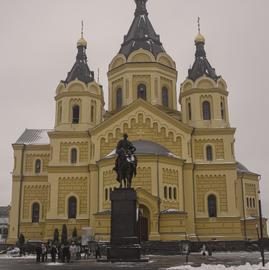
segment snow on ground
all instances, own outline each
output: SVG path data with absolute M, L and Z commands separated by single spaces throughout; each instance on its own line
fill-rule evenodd
M 59 262 L 54 263 L 50 262 L 52 263 L 47 263 L 44 265 L 51 266 L 61 266 L 65 264 L 63 263 L 57 263 Z
M 203 264 L 199 267 L 193 267 L 189 265 L 172 267 L 171 268 L 167 268 L 167 270 L 254 270 L 269 269 L 269 263 L 267 263 L 265 268 L 263 268 L 261 264 L 257 265 L 250 265 L 248 262 L 246 265 L 238 266 L 225 267 L 224 265 L 207 265 Z
M 0 260 L 3 259 L 21 259 L 19 260 L 26 259 L 36 259 L 36 255 L 31 255 L 23 256 L 19 257 L 21 256 L 14 256 L 3 254 L 5 255 L 0 255 Z

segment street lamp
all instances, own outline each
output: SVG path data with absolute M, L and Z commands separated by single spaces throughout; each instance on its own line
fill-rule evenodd
M 262 260 L 263 268 L 265 265 L 264 251 L 263 242 L 263 223 L 262 212 L 261 203 L 260 190 L 258 191 L 259 207 L 259 215 L 260 231 L 260 249 Z

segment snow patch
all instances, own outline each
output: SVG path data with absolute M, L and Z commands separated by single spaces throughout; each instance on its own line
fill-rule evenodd
M 50 262 L 52 263 L 47 263 L 44 265 L 51 266 L 60 266 L 64 265 L 64 263 L 60 263 L 56 262 L 57 263 Z
M 257 265 L 251 265 L 248 263 L 245 265 L 237 266 L 233 266 L 227 267 L 223 265 L 207 265 L 203 264 L 199 267 L 193 267 L 188 265 L 184 266 L 179 266 L 167 268 L 167 270 L 227 270 L 225 269 L 232 270 L 254 270 L 269 269 L 269 263 L 267 263 L 265 269 L 264 267 L 263 269 L 261 264 Z

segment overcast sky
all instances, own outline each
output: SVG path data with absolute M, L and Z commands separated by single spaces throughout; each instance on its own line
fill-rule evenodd
M 76 54 L 76 42 L 80 35 L 80 25 L 83 18 L 85 27 L 85 37 L 88 41 L 88 58 L 90 68 L 95 71 L 97 78 L 97 71 L 100 67 L 100 82 L 103 86 L 107 101 L 107 72 L 109 63 L 117 53 L 133 19 L 135 4 L 132 0 L 0 0 L 0 112 L 2 116 L 0 148 L 0 205 L 10 204 L 13 160 L 12 143 L 16 141 L 25 128 L 53 128 L 55 105 L 54 100 L 55 90 L 60 80 L 64 79 L 74 63 Z M 261 186 L 264 214 L 269 218 L 269 168 L 268 109 L 269 89 L 268 85 L 269 73 L 269 25 L 268 20 L 269 0 L 149 0 L 147 5 L 150 19 L 156 31 L 160 36 L 166 52 L 175 60 L 179 74 L 178 85 L 178 95 L 180 83 L 186 78 L 187 70 L 194 60 L 194 38 L 197 33 L 197 17 L 201 16 L 201 32 L 205 36 L 207 56 L 212 66 L 216 68 L 217 74 L 222 76 L 228 83 L 230 119 L 231 126 L 237 128 L 236 137 L 236 158 L 249 169 L 262 175 Z

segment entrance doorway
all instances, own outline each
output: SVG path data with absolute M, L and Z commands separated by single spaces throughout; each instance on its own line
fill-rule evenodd
M 140 242 L 148 241 L 149 231 L 150 230 L 149 225 L 150 217 L 150 213 L 147 207 L 143 205 L 139 205 L 139 213 L 137 225 L 137 231 Z

